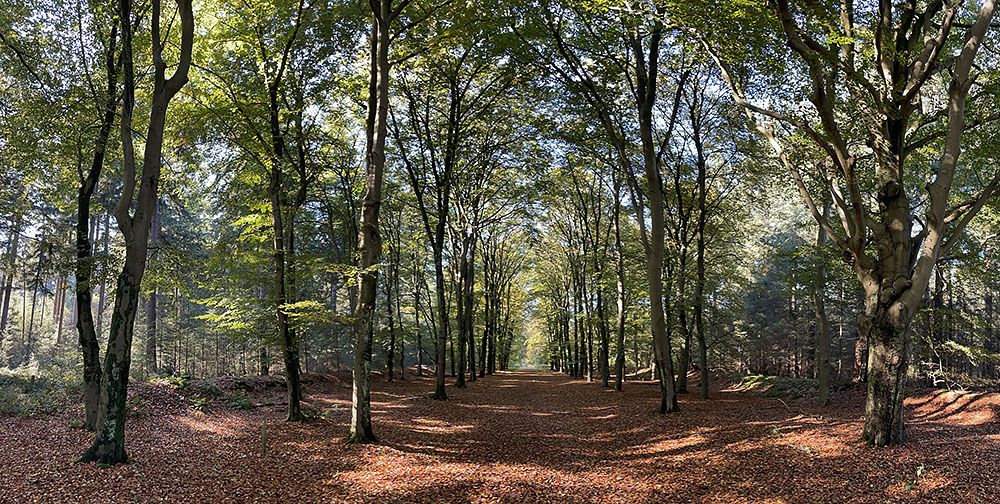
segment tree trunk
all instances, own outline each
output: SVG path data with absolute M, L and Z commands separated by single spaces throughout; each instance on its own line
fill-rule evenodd
M 155 285 L 150 291 L 146 304 L 146 332 L 145 365 L 147 374 L 153 376 L 158 373 L 157 356 L 157 291 Z M 150 239 L 151 246 L 154 250 L 149 261 L 149 267 L 153 266 L 154 258 L 158 251 L 160 235 L 160 222 L 159 205 L 158 202 L 154 207 L 154 213 L 152 219 Z
M 405 339 L 403 330 L 403 319 L 401 310 L 402 294 L 400 279 L 400 264 L 401 262 L 399 250 L 400 245 L 397 240 L 396 252 L 394 256 L 394 266 L 392 270 L 392 281 L 396 295 L 395 310 L 396 314 L 396 318 L 399 323 L 400 332 L 399 337 L 399 352 L 400 380 L 406 380 L 406 370 L 405 363 L 406 359 L 405 344 Z
M 108 52 L 104 55 L 108 82 L 101 125 L 96 138 L 92 162 L 87 177 L 81 181 L 77 199 L 76 246 L 77 253 L 75 266 L 76 284 L 75 309 L 78 338 L 83 357 L 83 394 L 85 414 L 84 428 L 90 431 L 96 431 L 102 374 L 98 338 L 100 327 L 95 325 L 92 308 L 92 292 L 91 285 L 94 268 L 93 246 L 90 227 L 92 220 L 90 213 L 92 196 L 98 184 L 107 150 L 107 145 L 115 117 L 118 102 L 116 65 L 114 51 L 116 44 L 118 25 L 113 23 Z M 103 309 L 105 290 L 102 276 L 99 306 Z M 107 252 L 107 238 L 105 238 L 105 255 Z M 107 219 L 104 227 L 107 235 Z
M 423 361 L 422 332 L 420 322 L 421 305 L 420 300 L 420 293 L 423 282 L 422 275 L 418 274 L 418 266 L 416 254 L 412 254 L 412 260 L 414 271 L 413 281 L 414 283 L 414 293 L 413 297 L 414 309 L 414 320 L 416 333 L 417 347 L 417 377 L 423 377 Z
M 392 275 L 391 271 L 395 265 L 389 265 L 390 275 L 386 282 L 385 292 L 386 304 L 388 316 L 389 343 L 386 349 L 386 378 L 388 382 L 393 381 L 394 374 L 395 358 L 396 332 L 394 318 L 394 311 L 392 299 L 393 294 L 392 289 Z
M 586 375 L 588 382 L 592 382 L 594 369 L 593 344 L 593 324 L 589 292 L 587 288 L 586 268 L 585 261 L 580 261 L 583 263 L 581 275 L 581 302 L 583 309 L 585 320 L 587 357 L 586 358 Z
M 916 310 L 908 305 L 902 294 L 913 286 L 910 277 L 911 218 L 908 199 L 902 187 L 891 181 L 884 184 L 879 193 L 879 204 L 882 222 L 898 223 L 881 237 L 878 242 L 879 258 L 876 269 L 861 277 L 865 292 L 865 311 L 861 319 L 860 330 L 866 337 L 869 349 L 867 378 L 868 386 L 865 421 L 862 437 L 868 445 L 881 446 L 899 444 L 904 441 L 903 410 L 909 343 L 909 325 Z
M 109 264 L 110 242 L 110 212 L 105 212 L 104 217 L 104 231 L 101 237 L 103 243 L 102 250 L 102 259 L 103 263 L 101 269 L 101 282 L 99 287 L 96 330 L 98 335 L 104 335 L 104 315 L 107 302 L 107 288 L 108 274 L 107 269 Z M 96 237 L 99 225 L 95 227 L 95 239 Z
M 463 282 L 463 294 L 465 306 L 463 324 L 465 336 L 465 340 L 468 346 L 468 354 L 470 379 L 473 383 L 477 380 L 476 371 L 476 360 L 474 330 L 474 322 L 475 300 L 474 296 L 475 278 L 474 274 L 475 270 L 476 237 L 474 235 L 468 238 L 466 267 Z
M 435 391 L 432 397 L 437 400 L 447 400 L 447 395 L 445 388 L 446 354 L 448 342 L 448 311 L 445 293 L 445 279 L 443 265 L 443 255 L 441 249 L 443 245 L 443 222 L 439 222 L 437 235 L 442 239 L 433 246 L 437 307 L 437 324 L 435 370 Z
M 272 219 L 273 251 L 274 307 L 277 326 L 278 338 L 282 345 L 282 355 L 286 371 L 287 403 L 286 421 L 300 421 L 304 419 L 300 405 L 300 380 L 297 343 L 290 325 L 289 317 L 285 307 L 288 302 L 286 271 L 286 260 L 284 218 L 282 209 L 281 180 L 280 157 L 272 160 L 272 167 L 270 176 L 269 193 Z
M 382 244 L 379 229 L 379 219 L 385 163 L 385 148 L 389 99 L 388 95 L 390 26 L 393 16 L 391 0 L 378 0 L 370 3 L 373 15 L 370 39 L 371 51 L 367 128 L 366 191 L 363 201 L 358 242 L 358 257 L 359 285 L 353 329 L 354 343 L 353 385 L 351 426 L 348 441 L 354 443 L 369 443 L 378 441 L 372 428 L 370 397 L 370 380 L 373 332 L 373 316 L 376 302 L 377 266 L 381 253 Z
M 676 303 L 678 311 L 678 330 L 680 334 L 681 342 L 678 358 L 678 378 L 676 389 L 678 393 L 688 393 L 688 372 L 691 366 L 691 331 L 687 315 L 687 260 L 688 249 L 686 245 L 681 244 L 679 262 L 679 269 L 676 277 L 678 289 L 677 293 L 679 302 Z
M 701 132 L 702 123 L 701 116 L 702 110 L 700 101 L 696 101 L 690 112 L 693 136 L 697 154 L 697 183 L 698 187 L 697 196 L 698 211 L 697 230 L 696 278 L 694 310 L 696 335 L 699 349 L 700 385 L 700 395 L 703 400 L 708 399 L 709 391 L 709 368 L 707 360 L 707 345 L 704 325 L 706 269 L 705 260 L 705 230 L 708 216 L 707 195 L 707 162 Z
M 153 89 L 141 172 L 138 177 L 132 135 L 132 114 L 135 102 L 135 85 L 131 25 L 131 0 L 121 0 L 119 7 L 120 26 L 123 34 L 124 96 L 121 118 L 121 138 L 124 157 L 124 186 L 116 210 L 116 220 L 125 240 L 125 262 L 118 279 L 110 333 L 103 369 L 96 435 L 93 443 L 80 459 L 85 462 L 93 461 L 105 464 L 127 463 L 125 447 L 125 415 L 135 318 L 138 308 L 140 287 L 145 270 L 151 221 L 157 199 L 162 162 L 163 139 L 168 103 L 187 82 L 191 61 L 194 33 L 194 18 L 190 0 L 177 0 L 181 34 L 179 58 L 175 71 L 168 80 L 165 76 L 166 65 L 162 58 L 162 48 L 158 42 L 160 35 L 160 0 L 153 0 L 151 12 L 151 35 L 153 42 Z M 134 191 L 137 181 L 139 185 L 137 199 Z
M 454 294 L 457 304 L 458 340 L 458 364 L 457 371 L 456 388 L 466 388 L 465 377 L 467 367 L 466 361 L 468 345 L 468 335 L 466 331 L 465 317 L 466 307 L 465 282 L 468 266 L 468 255 L 467 244 L 462 243 L 459 252 L 461 258 L 459 264 L 459 277 L 458 281 L 454 286 Z
M 874 301 L 869 309 L 866 305 L 866 312 L 872 311 L 871 315 L 866 314 L 862 329 L 869 342 L 868 370 L 867 377 L 868 387 L 863 438 L 869 445 L 882 446 L 900 444 L 904 441 L 903 404 L 907 363 L 906 344 L 908 328 L 900 326 L 889 321 L 886 315 L 887 307 Z
M 602 388 L 608 388 L 610 379 L 609 352 L 609 331 L 605 311 L 602 290 L 602 286 L 598 283 L 596 286 L 596 302 L 599 330 L 599 336 L 600 340 L 599 345 L 600 354 L 599 359 L 599 369 L 601 376 Z
M 640 132 L 644 163 L 644 169 L 648 192 L 650 223 L 646 267 L 652 331 L 656 361 L 658 368 L 661 401 L 659 409 L 661 413 L 678 411 L 670 346 L 666 333 L 663 305 L 662 271 L 664 250 L 664 209 L 663 194 L 656 152 L 656 146 L 652 136 L 652 113 L 655 102 L 659 47 L 663 26 L 658 17 L 654 26 L 649 44 L 648 71 L 638 72 L 640 96 L 638 105 Z M 637 39 L 634 44 L 642 45 Z M 636 51 L 641 54 L 641 47 Z
M 432 244 L 434 255 L 434 282 L 437 299 L 437 344 L 435 349 L 437 354 L 434 364 L 434 399 L 443 401 L 449 398 L 444 386 L 445 366 L 445 353 L 448 349 L 448 305 L 445 296 L 444 260 L 443 253 L 441 249 L 444 245 L 444 222 L 440 220 L 440 216 L 435 234 L 439 238 Z M 452 352 L 452 362 L 454 362 L 454 352 Z
M 266 342 L 262 337 L 258 350 L 258 372 L 260 376 L 269 376 L 270 361 L 267 350 Z
M 625 371 L 625 332 L 626 318 L 625 305 L 626 301 L 625 290 L 625 275 L 623 247 L 620 226 L 621 202 L 621 184 L 620 179 L 616 177 L 614 183 L 615 200 L 613 210 L 615 250 L 617 320 L 616 327 L 616 376 L 615 387 L 616 391 L 622 391 Z
M 16 269 L 17 255 L 23 217 L 20 213 L 15 218 L 11 231 L 5 267 L 6 271 L 6 278 L 3 286 L 2 299 L 2 307 L 0 307 L 0 342 L 2 342 L 9 321 L 10 303 L 13 287 L 13 281 L 16 274 Z
M 35 318 L 37 299 L 37 294 L 38 288 L 42 281 L 40 276 L 43 263 L 42 255 L 37 261 L 35 278 L 32 284 L 32 289 L 31 304 L 28 327 L 26 335 L 26 343 L 23 350 L 22 364 L 27 365 L 30 361 L 31 355 L 33 352 L 33 346 Z M 42 311 L 44 312 L 44 307 Z
M 825 406 L 829 404 L 830 382 L 830 341 L 828 324 L 825 307 L 826 275 L 826 267 L 825 262 L 821 256 L 817 262 L 816 275 L 816 285 L 813 293 L 816 316 L 816 375 L 818 383 L 818 402 Z M 817 253 L 821 252 L 827 241 L 826 231 L 823 226 L 819 226 L 816 243 Z M 825 218 L 829 218 L 831 207 L 828 197 L 824 202 L 823 214 Z
M 58 279 L 56 291 L 56 301 L 54 305 L 54 317 L 56 321 L 56 347 L 61 349 L 62 343 L 62 336 L 64 324 L 65 309 L 67 285 L 68 281 L 66 274 L 62 273 Z
M 139 292 L 145 260 L 145 251 L 140 255 L 126 253 L 126 263 L 118 279 L 110 328 L 111 333 L 103 367 L 103 386 L 100 390 L 100 400 L 97 419 L 98 430 L 93 444 L 80 460 L 85 462 L 94 461 L 104 464 L 126 463 L 128 458 L 125 448 L 125 418 L 129 372 L 131 361 L 131 345 L 136 314 L 138 310 Z

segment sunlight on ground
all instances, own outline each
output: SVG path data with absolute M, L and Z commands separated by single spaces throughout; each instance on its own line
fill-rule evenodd
M 979 426 L 997 421 L 997 413 L 1000 408 L 1000 402 L 995 395 L 979 393 L 967 393 L 950 391 L 933 394 L 930 398 L 924 397 L 912 398 L 906 402 L 913 407 L 914 420 L 920 422 L 946 420 L 951 424 L 963 426 Z
M 630 456 L 646 455 L 667 456 L 677 457 L 682 460 L 698 453 L 703 450 L 685 450 L 685 449 L 699 446 L 707 443 L 709 439 L 700 435 L 690 435 L 680 438 L 674 438 L 664 439 L 633 448 L 624 453 Z
M 196 416 L 186 415 L 176 415 L 171 417 L 172 421 L 186 428 L 196 432 L 208 434 L 215 436 L 228 437 L 235 437 L 245 433 L 246 424 L 241 421 L 231 422 L 222 422 L 217 416 L 207 415 L 200 415 Z

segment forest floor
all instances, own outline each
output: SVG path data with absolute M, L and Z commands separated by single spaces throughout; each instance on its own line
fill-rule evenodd
M 859 444 L 863 393 L 856 389 L 835 393 L 832 408 L 768 398 L 759 391 L 717 387 L 706 402 L 693 393 L 680 396 L 681 413 L 657 415 L 657 387 L 650 382 L 627 382 L 622 394 L 551 372 L 500 373 L 460 390 L 449 386 L 447 403 L 428 398 L 434 382 L 427 377 L 389 383 L 376 378 L 373 395 L 374 423 L 381 445 L 344 445 L 349 419 L 350 382 L 347 376 L 311 376 L 305 398 L 315 418 L 303 424 L 284 423 L 281 381 L 223 379 L 179 389 L 164 385 L 136 385 L 126 432 L 130 463 L 116 468 L 74 463 L 92 436 L 74 427 L 80 411 L 28 418 L 0 416 L 0 502 L 769 502 L 1000 502 L 1000 394 L 928 392 L 907 399 L 908 442 L 902 447 L 875 450 Z M 262 428 L 266 418 L 266 451 L 262 452 Z

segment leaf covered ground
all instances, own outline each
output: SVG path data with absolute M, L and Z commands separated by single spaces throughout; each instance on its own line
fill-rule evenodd
M 277 380 L 222 380 L 180 388 L 166 383 L 136 386 L 126 431 L 130 464 L 110 468 L 74 463 L 92 436 L 74 427 L 78 411 L 28 418 L 0 415 L 0 502 L 809 502 L 1000 502 L 1000 395 L 931 392 L 907 399 L 909 443 L 902 447 L 872 450 L 858 443 L 863 394 L 856 389 L 836 393 L 829 409 L 766 397 L 758 390 L 721 389 L 706 403 L 693 394 L 681 396 L 681 414 L 657 415 L 657 388 L 649 382 L 629 382 L 622 394 L 554 373 L 514 372 L 489 377 L 460 390 L 449 386 L 447 403 L 428 398 L 434 382 L 427 378 L 388 383 L 376 379 L 373 395 L 374 423 L 382 444 L 369 446 L 344 445 L 349 417 L 350 384 L 347 377 L 313 377 L 306 390 L 312 420 L 302 424 L 283 423 L 283 388 Z

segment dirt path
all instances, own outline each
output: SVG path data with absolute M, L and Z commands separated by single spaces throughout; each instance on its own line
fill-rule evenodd
M 997 395 L 929 395 L 910 399 L 910 441 L 905 447 L 873 450 L 857 445 L 861 408 L 858 393 L 836 395 L 834 408 L 819 409 L 785 405 L 754 392 L 714 391 L 709 402 L 682 395 L 680 415 L 656 415 L 656 387 L 649 383 L 627 383 L 624 394 L 552 373 L 516 372 L 489 377 L 462 390 L 449 387 L 449 402 L 428 399 L 434 383 L 428 378 L 377 384 L 373 395 L 378 446 L 349 446 L 342 443 L 349 417 L 349 383 L 321 382 L 308 387 L 308 403 L 324 415 L 300 426 L 281 422 L 281 405 L 243 412 L 212 405 L 208 415 L 190 411 L 186 400 L 164 390 L 153 390 L 139 416 L 130 419 L 128 436 L 131 464 L 106 469 L 72 462 L 89 440 L 89 434 L 68 427 L 73 415 L 33 419 L 0 418 L 0 502 L 691 502 L 884 502 L 889 501 L 1000 502 L 1000 429 L 997 422 L 1000 406 Z M 261 453 L 261 426 L 267 419 L 267 455 Z

